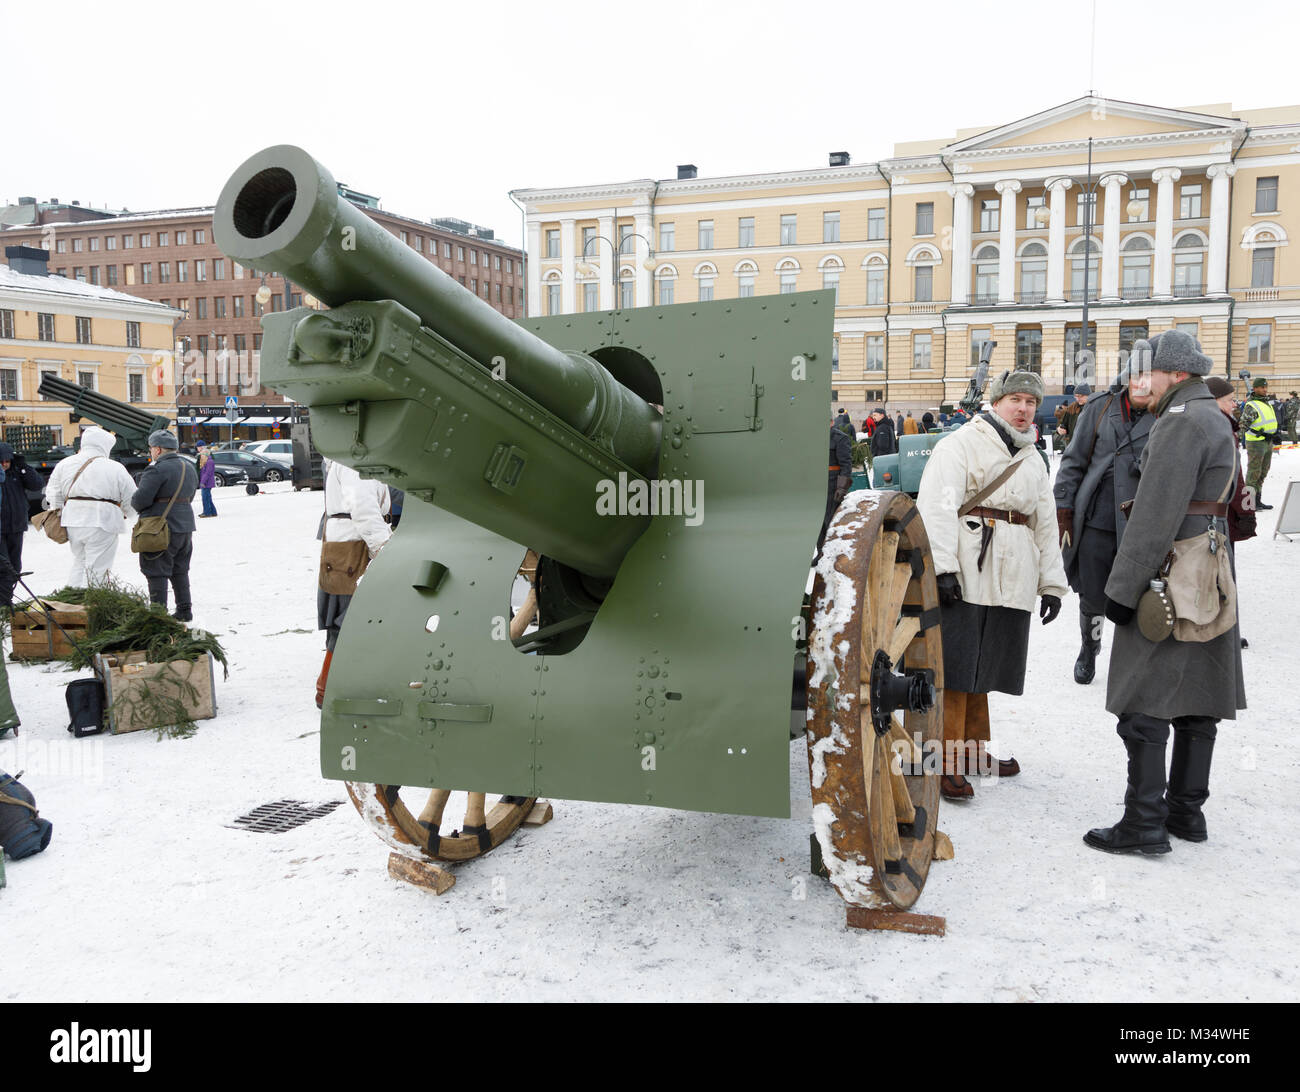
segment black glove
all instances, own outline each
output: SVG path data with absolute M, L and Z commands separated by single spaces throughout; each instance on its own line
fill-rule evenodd
M 1044 594 L 1040 599 L 1040 615 L 1043 625 L 1048 624 L 1056 619 L 1060 612 L 1062 604 L 1061 599 L 1054 595 Z
M 1106 617 L 1117 625 L 1128 625 L 1135 616 L 1135 609 L 1121 604 L 1107 598 L 1105 602 L 1104 613 Z
M 952 606 L 962 601 L 962 595 L 957 573 L 945 573 L 938 575 L 936 582 L 939 599 L 941 606 Z
M 849 490 L 852 483 L 851 476 L 841 475 L 837 478 L 834 496 L 834 503 L 837 507 L 843 500 Z

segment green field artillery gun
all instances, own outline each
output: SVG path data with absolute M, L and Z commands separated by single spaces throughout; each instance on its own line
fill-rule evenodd
M 213 235 L 224 253 L 248 268 L 283 273 L 329 306 L 263 316 L 262 381 L 310 408 L 313 440 L 325 455 L 407 491 L 403 522 L 361 581 L 336 648 L 321 720 L 321 772 L 346 783 L 361 814 L 404 857 L 447 863 L 481 856 L 513 833 L 544 796 L 784 818 L 790 814 L 789 740 L 807 733 L 817 840 L 832 880 L 861 922 L 922 929 L 927 923 L 903 913 L 918 897 L 937 845 L 937 776 L 919 760 L 918 745 L 939 739 L 941 668 L 936 590 L 925 531 L 905 495 L 858 492 L 838 512 L 809 598 L 804 592 L 823 511 L 833 303 L 828 292 L 509 321 L 341 198 L 331 174 L 300 149 L 281 145 L 252 156 L 230 178 L 216 206 Z M 509 596 L 522 571 L 534 584 L 517 610 Z M 451 820 L 451 789 L 465 794 L 463 822 Z

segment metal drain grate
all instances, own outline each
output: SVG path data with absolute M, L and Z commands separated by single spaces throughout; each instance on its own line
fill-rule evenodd
M 294 800 L 281 800 L 257 806 L 227 825 L 231 828 L 263 833 L 282 833 L 329 813 L 343 803 L 343 801 L 330 801 L 313 805 Z

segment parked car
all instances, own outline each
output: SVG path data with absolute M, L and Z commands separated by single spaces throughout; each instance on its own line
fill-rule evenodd
M 239 467 L 223 466 L 218 463 L 214 468 L 215 484 L 219 487 L 245 483 L 249 481 L 249 476 L 247 471 Z M 185 459 L 198 470 L 196 458 L 188 455 L 180 456 Z
M 289 479 L 291 475 L 290 470 L 274 459 L 248 451 L 216 450 L 212 456 L 219 470 L 225 468 L 245 471 L 249 482 L 278 482 Z
M 242 450 L 264 456 L 279 463 L 288 470 L 292 469 L 293 462 L 292 443 L 289 439 L 256 441 L 246 445 Z

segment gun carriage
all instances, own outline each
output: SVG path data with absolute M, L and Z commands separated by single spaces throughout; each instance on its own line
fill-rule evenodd
M 344 782 L 363 817 L 401 855 L 438 862 L 468 861 L 502 844 L 544 796 L 781 818 L 790 816 L 789 741 L 803 733 L 809 746 L 815 835 L 831 880 L 854 912 L 885 928 L 939 928 L 903 912 L 919 897 L 937 842 L 938 780 L 917 749 L 939 740 L 942 662 L 934 575 L 923 525 L 902 493 L 854 492 L 838 511 L 810 591 L 809 563 L 821 517 L 834 298 L 829 291 L 509 321 L 341 198 L 331 174 L 299 148 L 281 145 L 254 155 L 234 172 L 215 207 L 214 239 L 235 262 L 288 276 L 328 306 L 263 316 L 262 381 L 311 408 L 312 438 L 323 454 L 407 491 L 402 526 L 368 569 L 351 604 L 336 650 L 321 719 L 321 773 Z M 526 601 L 513 611 L 509 595 L 521 571 L 532 578 Z M 451 788 L 465 794 L 463 819 L 452 819 Z

